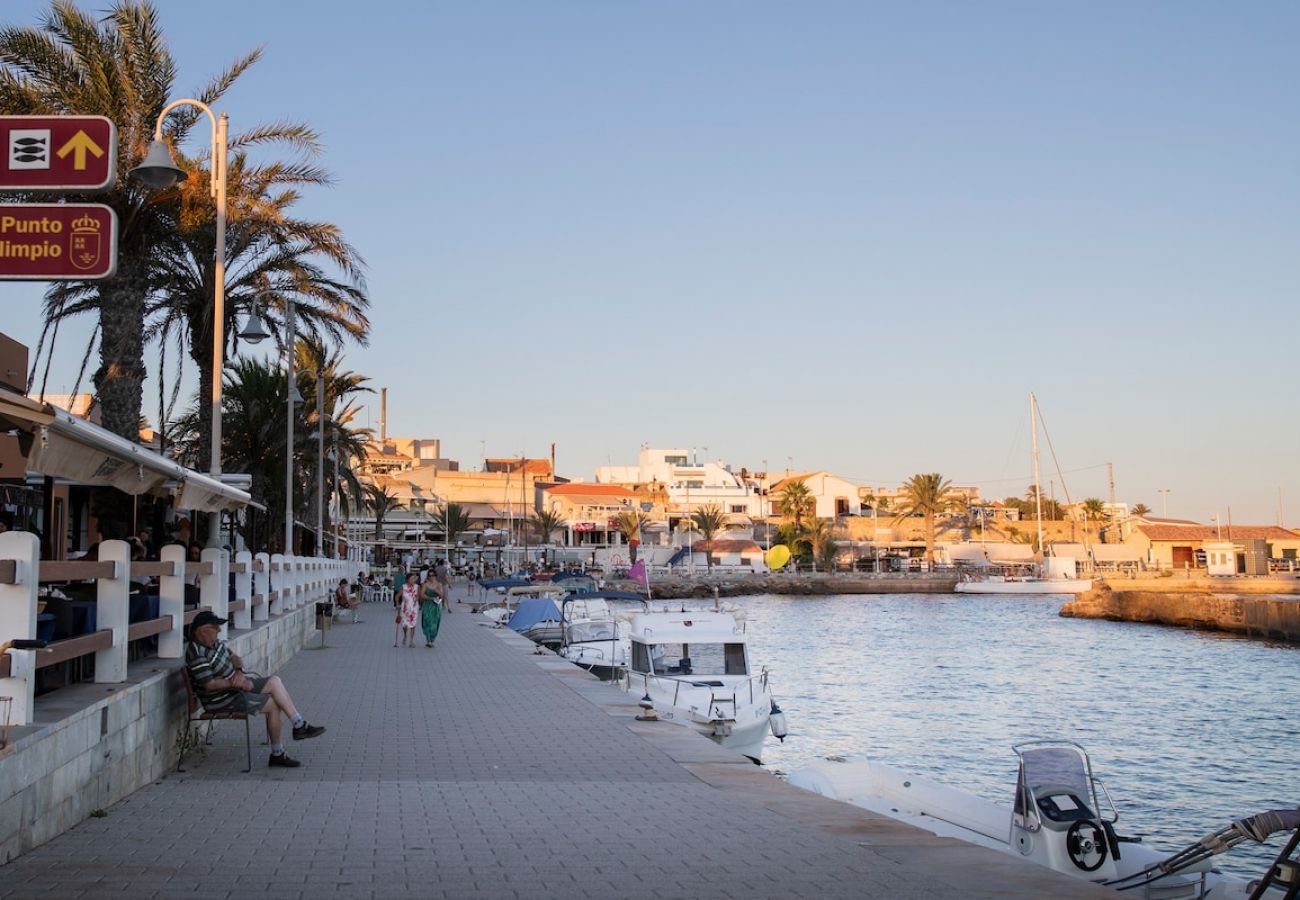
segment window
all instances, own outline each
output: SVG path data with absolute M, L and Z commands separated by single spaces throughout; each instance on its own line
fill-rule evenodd
M 740 505 L 734 504 L 730 506 L 730 512 L 733 514 L 744 514 L 746 511 L 746 505 Z
M 746 675 L 747 669 L 744 644 L 736 643 L 663 643 L 649 646 L 649 661 L 653 666 L 653 673 L 660 675 L 690 675 L 695 676 Z M 633 643 L 633 669 L 637 671 L 648 671 L 643 666 L 645 646 Z
M 649 658 L 646 645 L 636 642 L 632 642 L 632 667 L 633 671 L 642 672 L 649 672 Z
M 664 456 L 664 463 L 672 465 L 687 465 L 687 456 L 683 455 Z

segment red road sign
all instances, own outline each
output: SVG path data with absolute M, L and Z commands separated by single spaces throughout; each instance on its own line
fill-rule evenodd
M 95 192 L 110 188 L 116 180 L 117 137 L 115 125 L 108 118 L 97 116 L 0 116 L 0 190 L 49 190 Z
M 41 280 L 50 281 L 103 279 L 115 273 L 117 258 L 117 216 L 110 207 L 97 204 L 0 204 L 0 280 Z

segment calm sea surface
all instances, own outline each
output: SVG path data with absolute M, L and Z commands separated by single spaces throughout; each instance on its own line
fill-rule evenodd
M 953 594 L 809 597 L 755 596 L 733 600 L 747 614 L 752 663 L 770 668 L 775 695 L 787 714 L 790 733 L 783 745 L 769 737 L 764 763 L 781 773 L 828 755 L 862 754 L 1006 804 L 1011 801 L 1016 771 L 1012 743 L 1039 738 L 1067 738 L 1083 745 L 1120 811 L 1119 831 L 1172 851 L 1242 816 L 1273 808 L 1300 805 L 1300 749 L 1294 704 L 1300 696 L 1300 648 L 1167 627 L 1059 618 L 1063 597 L 978 597 Z M 1286 836 L 1275 836 L 1267 845 L 1243 847 L 1217 859 L 1223 869 L 1255 878 L 1282 847 Z

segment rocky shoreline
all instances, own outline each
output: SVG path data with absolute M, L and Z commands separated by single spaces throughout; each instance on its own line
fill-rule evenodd
M 1197 589 L 1175 584 L 1166 589 L 1116 590 L 1104 582 L 1064 604 L 1060 612 L 1061 617 L 1087 618 L 1155 624 L 1239 634 L 1251 637 L 1300 643 L 1300 597 L 1284 595 L 1252 595 Z

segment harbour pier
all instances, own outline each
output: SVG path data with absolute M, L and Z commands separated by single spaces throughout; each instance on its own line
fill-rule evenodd
M 243 727 L 220 722 L 208 751 L 65 833 L 0 868 L 0 898 L 358 898 L 828 898 L 1077 898 L 1115 896 L 1109 891 L 997 853 L 943 838 L 798 790 L 740 756 L 670 723 L 637 722 L 635 699 L 457 605 L 433 648 L 395 648 L 391 606 L 364 605 L 360 624 L 334 627 L 324 648 L 312 641 L 279 671 L 306 716 L 329 727 L 317 740 L 289 745 L 303 767 L 269 770 L 256 723 L 253 772 L 244 774 Z

